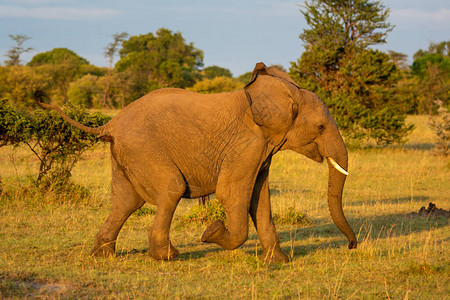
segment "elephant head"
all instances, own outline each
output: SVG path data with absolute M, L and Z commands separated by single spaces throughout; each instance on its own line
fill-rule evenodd
M 342 196 L 344 184 L 347 176 L 348 160 L 347 150 L 338 128 L 328 109 L 316 94 L 302 89 L 285 73 L 276 69 L 267 67 L 262 63 L 258 63 L 255 67 L 251 81 L 244 89 L 249 100 L 254 122 L 258 125 L 269 144 L 281 150 L 289 149 L 304 155 L 313 160 L 321 163 L 325 157 L 329 167 L 328 196 L 328 204 L 331 216 L 337 227 L 345 234 L 349 241 L 348 248 L 356 248 L 357 242 L 355 234 L 345 218 L 342 208 Z

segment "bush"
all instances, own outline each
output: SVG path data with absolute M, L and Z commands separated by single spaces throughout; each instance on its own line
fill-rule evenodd
M 71 170 L 82 154 L 94 146 L 99 140 L 96 136 L 87 133 L 76 128 L 65 121 L 54 111 L 35 110 L 31 118 L 33 126 L 33 140 L 25 143 L 28 147 L 39 159 L 41 163 L 37 182 L 41 182 L 44 178 L 50 182 L 59 181 L 63 184 L 69 180 Z M 77 107 L 71 105 L 66 109 L 66 113 L 73 119 L 85 125 L 93 127 L 97 127 L 102 125 L 109 121 L 109 117 L 100 113 L 89 113 Z
M 229 92 L 241 89 L 244 85 L 243 83 L 235 79 L 229 77 L 221 76 L 213 79 L 205 79 L 196 83 L 193 87 L 189 88 L 189 90 L 196 92 L 208 94 L 225 92 Z
M 198 204 L 193 206 L 185 217 L 185 221 L 191 222 L 210 223 L 216 220 L 220 220 L 225 221 L 226 217 L 225 212 L 223 207 L 217 199 L 213 199 L 208 201 L 203 205 Z M 289 208 L 280 214 L 273 214 L 273 221 L 280 225 L 293 225 L 306 226 L 311 224 L 311 223 L 304 213 L 297 211 L 293 208 Z
M 220 220 L 224 221 L 226 219 L 225 212 L 223 207 L 217 199 L 213 199 L 208 201 L 203 205 L 195 205 L 191 208 L 189 212 L 185 217 L 188 222 L 192 222 L 209 223 L 216 220 Z
M 156 214 L 156 210 L 154 208 L 150 207 L 144 205 L 135 212 L 136 215 L 139 216 L 155 215 Z
M 307 219 L 306 215 L 302 213 L 297 211 L 293 208 L 291 207 L 283 214 L 274 214 L 273 219 L 277 224 L 284 225 L 297 225 L 306 226 L 311 224 L 311 222 Z
M 16 146 L 23 144 L 39 159 L 40 163 L 36 184 L 46 189 L 65 189 L 64 186 L 68 184 L 71 174 L 72 169 L 83 153 L 92 148 L 99 140 L 96 136 L 89 134 L 78 129 L 66 122 L 54 111 L 35 110 L 31 115 L 26 115 L 19 112 L 14 108 L 8 100 L 1 100 L 0 117 L 0 147 L 9 144 Z M 73 119 L 85 125 L 95 127 L 100 126 L 109 121 L 109 117 L 100 113 L 89 113 L 74 106 L 70 106 L 66 109 L 66 113 Z
M 446 156 L 450 154 L 450 113 L 447 109 L 443 107 L 443 101 L 433 101 L 439 107 L 437 111 L 439 115 L 430 117 L 429 125 L 436 134 L 435 153 Z
M 9 99 L 16 108 L 22 111 L 30 111 L 33 106 L 34 108 L 34 101 L 30 90 L 41 89 L 46 89 L 50 86 L 51 78 L 48 74 L 45 74 L 33 68 L 26 66 L 0 66 L 0 99 Z
M 31 120 L 18 112 L 16 110 L 9 100 L 5 99 L 0 99 L 0 146 L 13 145 L 17 145 L 23 142 L 27 142 L 31 139 L 32 125 Z

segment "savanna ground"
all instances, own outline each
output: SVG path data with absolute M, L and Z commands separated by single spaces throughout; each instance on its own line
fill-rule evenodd
M 197 204 L 197 200 L 181 200 L 170 232 L 172 241 L 182 254 L 173 261 L 154 261 L 148 256 L 147 231 L 154 216 L 149 213 L 134 213 L 124 226 L 117 242 L 118 257 L 109 259 L 96 259 L 89 256 L 94 236 L 106 217 L 109 209 L 110 167 L 108 146 L 100 145 L 86 155 L 73 172 L 73 180 L 90 191 L 90 197 L 78 199 L 48 194 L 44 197 L 24 187 L 29 185 L 27 177 L 37 172 L 37 161 L 24 150 L 7 147 L 0 148 L 0 167 L 3 184 L 3 194 L 0 199 L 0 297 L 123 298 L 244 298 L 248 299 L 287 298 L 337 298 L 448 299 L 450 294 L 450 226 L 447 218 L 412 218 L 408 215 L 433 201 L 439 208 L 450 209 L 450 163 L 448 158 L 434 156 L 431 150 L 434 137 L 427 126 L 427 117 L 410 117 L 409 121 L 417 125 L 406 146 L 386 149 L 350 150 L 350 171 L 344 195 L 344 211 L 358 238 L 359 244 L 356 250 L 348 251 L 346 239 L 331 221 L 326 203 L 327 167 L 310 161 L 292 152 L 280 152 L 274 159 L 270 174 L 273 213 L 283 215 L 291 208 L 305 213 L 312 224 L 304 226 L 277 224 L 283 250 L 290 255 L 292 262 L 281 265 L 262 264 L 257 258 L 260 248 L 253 226 L 246 244 L 234 251 L 226 251 L 215 245 L 201 243 L 200 236 L 208 224 L 184 221 L 192 206 Z

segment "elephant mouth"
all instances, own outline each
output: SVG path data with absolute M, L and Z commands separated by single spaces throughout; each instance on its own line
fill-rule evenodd
M 333 167 L 338 171 L 343 174 L 347 176 L 349 175 L 348 171 L 347 171 L 340 166 L 333 158 L 329 157 L 327 157 L 327 158 Z

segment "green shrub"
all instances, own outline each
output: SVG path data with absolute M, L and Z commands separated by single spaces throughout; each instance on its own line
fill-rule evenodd
M 190 209 L 188 214 L 185 216 L 185 220 L 189 222 L 193 222 L 208 223 L 212 222 L 216 220 L 220 220 L 225 221 L 226 219 L 225 212 L 223 207 L 217 199 L 213 199 L 206 202 L 205 205 L 195 205 Z M 284 211 L 280 214 L 273 214 L 273 221 L 280 225 L 295 225 L 306 226 L 311 224 L 311 223 L 304 213 L 297 211 L 291 207 Z
M 32 128 L 32 124 L 31 119 L 27 117 L 18 112 L 12 104 L 8 99 L 0 99 L 0 146 L 13 145 L 17 145 L 21 143 L 29 141 L 31 138 Z
M 156 210 L 154 208 L 150 207 L 144 205 L 135 212 L 136 215 L 139 216 L 155 215 L 156 214 Z
M 192 222 L 209 223 L 216 220 L 220 220 L 224 221 L 226 219 L 225 212 L 223 207 L 217 199 L 211 199 L 204 204 L 206 205 L 200 205 L 198 204 L 193 206 L 185 217 L 188 222 Z
M 447 109 L 443 107 L 443 101 L 433 101 L 439 107 L 437 111 L 438 115 L 431 117 L 430 116 L 429 125 L 436 135 L 436 141 L 434 150 L 436 154 L 438 154 L 446 156 L 450 154 L 450 113 Z
M 307 219 L 306 215 L 302 213 L 295 210 L 295 209 L 291 207 L 286 211 L 282 213 L 284 214 L 274 214 L 273 219 L 275 223 L 282 225 L 297 225 L 306 226 L 311 224 L 311 222 Z
M 100 141 L 96 136 L 87 133 L 76 128 L 65 121 L 54 111 L 42 110 L 36 110 L 31 117 L 31 121 L 33 125 L 32 132 L 33 139 L 25 143 L 32 152 L 38 157 L 41 162 L 37 181 L 49 180 L 53 182 L 62 180 L 67 182 L 70 177 L 70 172 L 83 153 L 92 148 L 96 143 Z M 109 121 L 109 117 L 100 113 L 89 113 L 84 110 L 70 104 L 65 110 L 69 117 L 85 125 L 93 127 L 97 127 L 102 125 Z
M 92 148 L 99 140 L 96 136 L 89 134 L 78 129 L 66 122 L 55 111 L 41 110 L 36 110 L 30 115 L 23 114 L 15 109 L 8 100 L 0 100 L 0 146 L 9 145 L 17 146 L 23 144 L 39 159 L 40 163 L 39 171 L 35 184 L 45 189 L 51 189 L 64 190 L 66 185 L 69 181 L 72 169 L 83 153 Z M 109 117 L 100 113 L 89 113 L 77 107 L 71 105 L 64 111 L 73 119 L 88 126 L 95 127 L 100 126 L 109 121 Z
M 195 92 L 208 94 L 235 91 L 243 88 L 244 84 L 241 82 L 239 80 L 224 76 L 219 76 L 221 77 L 216 77 L 212 79 L 204 79 L 198 82 L 188 89 Z

